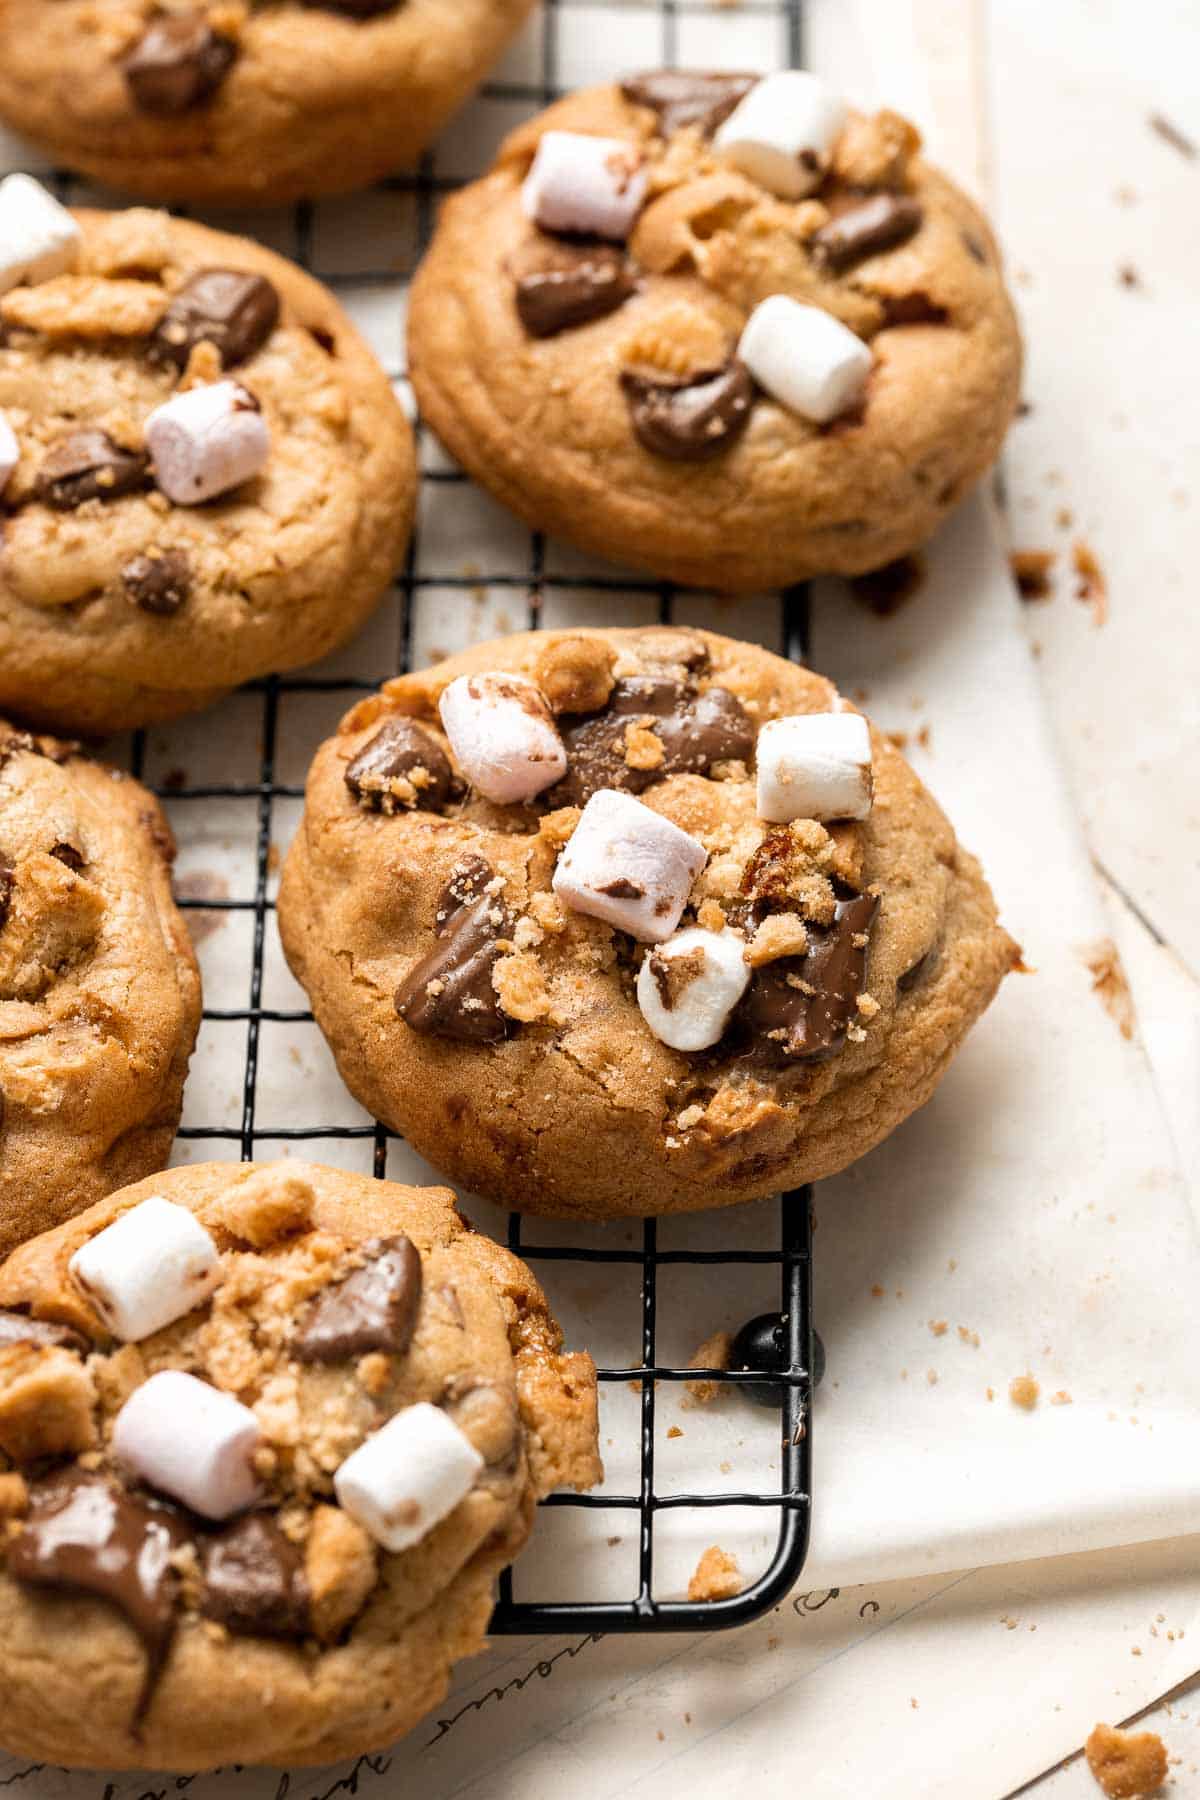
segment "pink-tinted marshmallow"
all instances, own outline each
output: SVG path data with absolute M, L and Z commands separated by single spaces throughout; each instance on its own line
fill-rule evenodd
M 271 450 L 269 431 L 255 399 L 239 382 L 224 379 L 179 393 L 150 414 L 145 426 L 145 442 L 153 461 L 156 484 L 176 505 L 197 505 L 235 488 L 260 472 Z
M 185 1372 L 166 1370 L 153 1375 L 133 1392 L 115 1419 L 112 1446 L 114 1457 L 141 1480 L 179 1501 L 204 1518 L 220 1521 L 248 1508 L 260 1494 L 252 1460 L 262 1436 L 255 1414 L 232 1396 Z
M 628 237 L 645 198 L 647 175 L 640 149 L 624 140 L 553 130 L 544 133 L 522 190 L 522 204 L 526 214 L 545 230 L 589 234 L 621 242 Z
M 704 847 L 694 838 L 632 796 L 606 788 L 591 796 L 559 859 L 551 885 L 566 907 L 601 919 L 643 942 L 658 943 L 673 934 L 689 896 L 691 885 L 708 860 Z
M 485 673 L 459 677 L 448 685 L 439 699 L 439 712 L 452 752 L 463 775 L 483 796 L 499 804 L 513 804 L 528 800 L 566 774 L 567 755 L 549 709 L 536 684 L 521 676 L 504 673 Z

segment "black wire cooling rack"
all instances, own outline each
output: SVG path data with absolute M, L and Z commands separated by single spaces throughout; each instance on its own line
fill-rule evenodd
M 628 1493 L 552 1494 L 543 1505 L 637 1515 L 637 1588 L 626 1599 L 545 1601 L 514 1598 L 512 1571 L 504 1573 L 490 1630 L 496 1634 L 706 1631 L 746 1623 L 779 1603 L 794 1585 L 805 1563 L 810 1519 L 812 1358 L 810 1193 L 805 1188 L 782 1198 L 777 1249 L 660 1249 L 657 1221 L 643 1222 L 640 1246 L 606 1249 L 538 1241 L 538 1221 L 509 1215 L 508 1245 L 534 1266 L 570 1263 L 633 1267 L 640 1282 L 640 1360 L 634 1365 L 598 1369 L 601 1383 L 632 1383 L 641 1391 L 637 1478 Z M 543 538 L 531 532 L 525 572 L 423 572 L 416 535 L 395 586 L 398 649 L 394 669 L 375 666 L 358 677 L 273 677 L 252 685 L 261 702 L 261 758 L 256 781 L 190 784 L 179 775 L 154 788 L 170 805 L 183 849 L 187 846 L 187 802 L 251 802 L 257 810 L 252 896 L 181 899 L 184 909 L 251 915 L 252 965 L 245 1007 L 205 1009 L 205 1025 L 245 1026 L 240 1123 L 186 1126 L 182 1138 L 235 1147 L 245 1161 L 263 1140 L 304 1144 L 333 1139 L 370 1139 L 374 1174 L 385 1177 L 390 1133 L 380 1124 L 259 1128 L 257 1114 L 264 1025 L 311 1025 L 311 1012 L 264 1006 L 264 960 L 274 908 L 270 893 L 276 803 L 302 799 L 303 789 L 277 779 L 280 706 L 289 695 L 342 695 L 346 706 L 410 663 L 416 607 L 426 590 L 502 588 L 526 593 L 529 629 L 540 627 L 544 600 L 556 592 L 641 596 L 670 623 L 675 592 L 670 585 L 599 574 L 565 575 L 548 570 Z M 663 1491 L 656 1483 L 656 1391 L 659 1385 L 701 1380 L 776 1385 L 760 1397 L 779 1412 L 778 1486 L 772 1491 Z M 759 1265 L 777 1278 L 784 1358 L 782 1369 L 749 1374 L 658 1363 L 659 1272 L 676 1267 Z M 701 1602 L 656 1597 L 655 1524 L 668 1510 L 748 1508 L 778 1514 L 778 1533 L 767 1567 L 735 1598 Z M 563 13 L 585 7 L 590 0 L 543 0 L 540 79 L 528 85 L 492 83 L 483 96 L 532 112 L 559 96 L 559 29 Z M 437 196 L 460 184 L 437 173 L 435 151 L 411 174 L 382 183 L 383 192 L 408 196 L 414 210 L 418 255 L 429 241 Z M 332 286 L 396 285 L 396 272 L 357 268 L 339 278 L 314 260 L 314 206 L 301 203 L 291 212 L 291 244 L 279 245 Z M 640 19 L 658 15 L 662 65 L 680 62 L 680 18 L 711 10 L 717 0 L 630 0 L 621 10 Z M 797 67 L 802 61 L 801 0 L 741 0 L 740 10 L 778 21 L 780 58 Z M 804 661 L 808 634 L 808 592 L 801 586 L 780 595 L 780 651 Z M 146 775 L 146 734 L 136 733 L 128 757 L 133 774 Z M 466 483 L 460 471 L 439 467 L 424 472 L 423 481 Z M 58 184 L 69 195 L 74 184 L 65 175 Z

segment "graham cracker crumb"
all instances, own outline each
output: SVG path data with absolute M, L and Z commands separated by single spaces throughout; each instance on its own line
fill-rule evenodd
M 665 750 L 661 739 L 647 726 L 633 722 L 626 726 L 624 737 L 624 759 L 627 766 L 636 770 L 649 771 L 659 768 L 665 760 Z
M 492 984 L 498 996 L 501 1009 L 510 1017 L 522 1023 L 533 1023 L 545 1017 L 551 1009 L 544 971 L 535 956 L 526 951 L 518 951 L 499 958 L 492 971 Z
M 1130 1041 L 1134 1034 L 1136 1019 L 1131 992 L 1116 945 L 1111 938 L 1106 937 L 1080 949 L 1082 960 L 1092 976 L 1092 988 L 1124 1038 Z
M 668 1428 L 666 1435 L 668 1439 L 674 1439 L 681 1438 L 684 1434 L 680 1427 L 673 1425 Z
M 733 1340 L 732 1333 L 719 1330 L 702 1343 L 689 1361 L 689 1368 L 729 1369 Z M 684 1382 L 685 1391 L 693 1404 L 709 1405 L 722 1392 L 723 1384 L 709 1378 Z
M 1108 593 L 1106 581 L 1096 554 L 1084 540 L 1077 540 L 1072 549 L 1072 565 L 1078 580 L 1075 592 L 1077 598 L 1091 607 L 1094 623 L 1097 627 L 1105 625 L 1108 618 Z
M 1056 560 L 1056 552 L 1047 550 L 1023 549 L 1011 551 L 1009 558 L 1010 566 L 1021 598 L 1026 601 L 1037 601 L 1049 598 L 1052 592 L 1050 572 Z
M 783 957 L 804 955 L 808 945 L 807 933 L 803 921 L 794 913 L 770 914 L 758 927 L 752 940 L 748 943 L 744 952 L 744 960 L 753 968 Z
M 597 711 L 607 703 L 612 690 L 615 653 L 602 639 L 570 636 L 558 639 L 545 647 L 538 658 L 534 677 L 553 713 Z
M 943 1319 L 931 1319 L 927 1322 L 930 1332 L 936 1337 L 940 1337 L 946 1334 L 948 1327 L 948 1322 Z
M 1099 1722 L 1089 1736 L 1084 1747 L 1086 1759 L 1093 1777 L 1109 1800 L 1132 1800 L 1155 1793 L 1166 1779 L 1168 1767 L 1166 1748 L 1158 1734 L 1151 1732 L 1130 1733 Z
M 979 1349 L 981 1340 L 978 1333 L 960 1324 L 957 1328 L 957 1334 L 960 1340 L 974 1348 Z
M 1012 1378 L 1009 1387 L 1009 1398 L 1012 1403 L 1027 1411 L 1032 1411 L 1037 1405 L 1040 1393 L 1039 1383 L 1029 1374 Z
M 704 929 L 719 933 L 726 927 L 726 917 L 724 911 L 717 901 L 707 898 L 698 909 L 697 922 Z
M 1050 1398 L 1049 1404 L 1053 1406 L 1061 1406 L 1073 1404 L 1072 1397 L 1068 1391 L 1064 1389 L 1059 1389 Z
M 705 1602 L 732 1598 L 742 1591 L 740 1570 L 735 1556 L 714 1545 L 704 1551 L 689 1582 L 687 1596 L 689 1600 Z

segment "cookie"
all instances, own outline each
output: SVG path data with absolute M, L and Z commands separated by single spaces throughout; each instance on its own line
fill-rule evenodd
M 146 0 L 7 0 L 0 12 L 0 116 L 60 162 L 107 184 L 153 199 L 258 204 L 355 189 L 415 160 L 502 53 L 532 8 L 533 0 L 214 0 L 164 5 Z
M 350 636 L 376 604 L 401 561 L 411 525 L 416 476 L 410 430 L 382 369 L 329 292 L 287 261 L 249 242 L 150 210 L 68 212 L 23 176 L 0 185 L 0 220 L 14 224 L 11 237 L 0 231 L 0 422 L 11 435 L 10 471 L 0 462 L 0 707 L 35 725 L 94 734 L 170 718 L 203 707 L 252 677 L 314 661 Z
M 0 720 L 0 1255 L 165 1164 L 181 1112 L 183 1083 L 200 1018 L 200 982 L 190 939 L 172 900 L 170 874 L 175 846 L 157 801 L 133 778 L 81 756 L 78 745 L 24 734 Z
M 753 646 L 704 632 L 666 628 L 530 633 L 490 643 L 390 683 L 354 708 L 313 760 L 302 824 L 287 857 L 277 912 L 285 951 L 353 1094 L 457 1182 L 524 1211 L 593 1217 L 668 1213 L 750 1200 L 834 1173 L 865 1153 L 927 1099 L 1017 955 L 978 867 L 907 763 L 822 677 Z
M 812 76 L 683 75 L 668 71 L 574 94 L 510 135 L 489 175 L 448 199 L 411 293 L 408 340 L 412 377 L 423 415 L 462 467 L 529 523 L 600 555 L 684 583 L 737 592 L 877 568 L 922 544 L 994 460 L 1017 403 L 1022 351 L 995 241 L 976 205 L 919 154 L 918 132 L 895 113 L 855 114 L 817 85 L 772 101 L 776 82 L 816 83 Z
M 590 1357 L 567 1353 L 537 1281 L 511 1253 L 472 1231 L 445 1190 L 410 1188 L 311 1164 L 197 1165 L 137 1184 L 19 1250 L 0 1271 L 0 1527 L 0 1738 L 9 1751 L 59 1764 L 192 1771 L 233 1763 L 317 1764 L 386 1746 L 445 1695 L 453 1662 L 483 1647 L 495 1579 L 528 1538 L 537 1499 L 554 1487 L 598 1481 L 595 1373 Z

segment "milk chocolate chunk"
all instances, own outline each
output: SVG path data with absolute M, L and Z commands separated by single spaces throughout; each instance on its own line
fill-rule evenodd
M 153 337 L 150 353 L 156 358 L 185 368 L 193 346 L 204 341 L 215 345 L 225 370 L 245 361 L 262 347 L 279 321 L 280 303 L 276 288 L 264 276 L 240 270 L 211 269 L 198 272 L 175 293 Z
M 28 1343 L 37 1346 L 62 1347 L 85 1355 L 91 1347 L 86 1339 L 74 1330 L 52 1321 L 34 1319 L 20 1313 L 0 1310 L 0 1348 L 19 1343 Z
M 501 943 L 511 929 L 511 919 L 495 897 L 480 890 L 491 880 L 491 870 L 481 858 L 471 858 L 468 867 L 455 873 L 438 902 L 436 930 L 441 942 L 409 972 L 397 989 L 394 1002 L 397 1015 L 415 1031 L 467 1043 L 494 1043 L 506 1036 L 510 1027 L 492 983 L 492 970 L 502 952 Z M 460 900 L 460 894 L 474 892 L 479 897 Z
M 365 807 L 392 813 L 398 808 L 436 811 L 447 802 L 455 786 L 451 763 L 432 734 L 416 722 L 399 717 L 386 722 L 347 766 L 344 779 L 348 788 Z
M 706 136 L 715 131 L 760 78 L 756 75 L 731 73 L 660 70 L 635 75 L 621 84 L 622 95 L 633 103 L 651 108 L 658 114 L 659 135 L 668 137 L 686 125 L 694 125 Z
M 614 311 L 635 291 L 637 283 L 633 267 L 621 249 L 606 245 L 561 245 L 552 261 L 517 274 L 515 297 L 517 311 L 524 329 L 534 338 L 544 338 L 597 319 Z
M 676 461 L 701 461 L 725 452 L 747 427 L 754 395 L 754 384 L 745 366 L 735 358 L 722 369 L 701 373 L 686 382 L 656 381 L 630 370 L 622 370 L 621 379 L 637 440 L 650 452 Z
M 252 1512 L 205 1543 L 202 1556 L 204 1583 L 201 1611 L 238 1635 L 302 1638 L 309 1632 L 309 1597 L 301 1551 L 286 1537 L 272 1518 Z
M 166 616 L 176 612 L 185 602 L 190 592 L 191 572 L 189 560 L 185 552 L 172 549 L 150 551 L 132 558 L 121 570 L 122 580 L 128 599 L 140 609 L 151 614 Z
M 828 268 L 839 273 L 868 257 L 899 246 L 913 236 L 922 224 L 923 208 L 910 196 L 880 193 L 833 217 L 815 233 L 810 241 L 813 251 Z
M 726 689 L 714 686 L 696 695 L 673 679 L 651 676 L 623 678 L 615 684 L 606 711 L 573 720 L 559 720 L 568 755 L 568 772 L 550 795 L 555 805 L 583 805 L 600 788 L 615 788 L 638 795 L 659 780 L 676 773 L 705 773 L 714 763 L 733 760 L 750 762 L 755 740 L 755 727 L 738 699 Z M 625 759 L 625 745 L 628 726 L 642 720 L 663 745 L 663 760 L 653 768 L 633 768 Z
M 753 977 L 742 1006 L 742 1021 L 752 1032 L 756 1046 L 763 1054 L 784 1060 L 820 1060 L 835 1054 L 844 1047 L 847 1028 L 856 1014 L 856 1003 L 866 978 L 868 945 L 854 940 L 867 938 L 879 904 L 874 896 L 858 895 L 837 903 L 834 920 L 827 928 L 808 923 L 809 951 L 802 957 L 781 958 L 758 969 Z
M 56 510 L 72 510 L 91 500 L 108 500 L 139 490 L 147 481 L 148 460 L 144 453 L 128 450 L 119 445 L 101 429 L 83 428 L 59 438 L 45 455 L 35 480 L 34 491 L 37 498 Z
M 412 1338 L 422 1291 L 422 1266 L 418 1252 L 410 1240 L 402 1234 L 384 1239 L 373 1239 L 362 1246 L 364 1264 L 317 1296 L 305 1313 L 292 1346 L 295 1357 L 304 1362 L 331 1362 L 357 1357 L 374 1351 L 403 1356 Z
M 135 1722 L 144 1717 L 170 1646 L 175 1626 L 178 1578 L 171 1559 L 190 1538 L 179 1515 L 164 1505 L 137 1497 L 105 1476 L 68 1468 L 31 1485 L 29 1518 L 8 1548 L 8 1573 L 19 1582 L 69 1593 L 93 1595 L 119 1608 L 141 1640 L 147 1656 L 146 1674 L 135 1712 Z
M 137 109 L 150 115 L 173 116 L 184 113 L 208 100 L 219 89 L 236 57 L 236 46 L 233 40 L 213 29 L 198 10 L 162 14 L 153 19 L 123 64 L 124 76 Z

